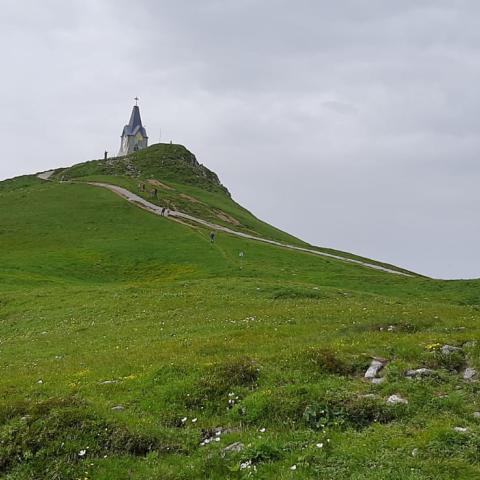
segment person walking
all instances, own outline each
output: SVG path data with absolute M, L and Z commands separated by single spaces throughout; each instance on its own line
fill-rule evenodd
M 211 231 L 210 234 L 210 242 L 213 243 L 214 243 L 216 239 L 216 235 L 215 231 Z

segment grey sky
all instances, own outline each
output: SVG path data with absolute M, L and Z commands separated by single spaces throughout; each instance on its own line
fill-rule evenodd
M 151 143 L 171 140 L 188 146 L 204 164 L 217 172 L 236 200 L 263 219 L 314 244 L 347 250 L 440 278 L 480 277 L 480 228 L 478 219 L 480 166 L 480 3 L 476 1 L 342 0 L 332 2 L 313 0 L 71 0 L 2 0 L 0 38 L 3 48 L 1 91 L 0 139 L 3 149 L 0 165 L 0 179 L 101 157 L 104 149 L 117 153 L 122 126 L 127 122 L 135 94 L 141 98 L 141 111 Z

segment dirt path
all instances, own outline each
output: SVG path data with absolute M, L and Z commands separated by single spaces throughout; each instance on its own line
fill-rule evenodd
M 236 236 L 290 249 L 313 254 L 346 262 L 360 265 L 377 270 L 403 276 L 411 277 L 412 275 L 377 265 L 362 261 L 339 256 L 307 248 L 292 245 L 236 231 L 220 225 L 214 224 L 178 211 L 170 211 L 169 216 L 179 220 L 184 219 L 207 227 L 210 229 L 224 232 Z M 89 185 L 105 188 L 113 192 L 139 207 L 158 215 L 161 215 L 162 207 L 156 205 L 120 186 L 96 182 L 88 182 Z

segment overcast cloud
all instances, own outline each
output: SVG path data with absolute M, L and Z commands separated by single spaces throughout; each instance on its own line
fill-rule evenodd
M 44 0 L 2 0 L 0 19 L 2 54 L 0 136 L 1 146 L 0 179 L 102 157 L 104 149 L 116 154 L 122 127 L 127 122 L 135 95 L 139 95 L 143 119 L 152 143 L 171 140 L 189 147 L 201 162 L 216 172 L 237 200 L 261 218 L 312 243 L 350 251 L 440 278 L 480 278 L 478 206 L 480 198 L 480 5 L 479 1 L 339 0 L 334 2 L 308 0 Z

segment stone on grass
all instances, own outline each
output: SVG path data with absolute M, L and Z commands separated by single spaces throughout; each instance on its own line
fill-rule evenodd
M 240 442 L 234 442 L 223 449 L 222 452 L 225 454 L 233 452 L 239 452 L 243 450 L 244 448 L 244 444 Z
M 474 368 L 470 367 L 467 367 L 464 372 L 463 375 L 464 380 L 470 381 L 475 380 L 477 376 L 477 372 Z
M 452 345 L 444 344 L 441 349 L 441 353 L 444 355 L 448 355 L 452 353 L 459 352 L 463 351 L 462 350 L 460 347 L 450 346 Z
M 386 377 L 381 377 L 377 378 L 373 378 L 371 381 L 372 384 L 379 384 L 383 383 L 386 379 Z
M 407 404 L 408 402 L 409 401 L 405 399 L 399 395 L 395 394 L 394 394 L 389 397 L 388 396 L 387 403 L 390 404 L 394 405 L 399 404 Z
M 423 378 L 431 376 L 435 374 L 435 371 L 431 369 L 425 368 L 421 368 L 417 369 L 414 369 L 408 370 L 405 374 L 406 377 L 411 378 Z
M 122 405 L 119 405 L 112 407 L 111 411 L 121 411 L 125 410 L 125 407 Z
M 454 427 L 454 431 L 458 432 L 459 433 L 464 433 L 468 432 L 468 428 L 464 427 Z
M 477 419 L 480 419 L 480 411 L 477 411 L 473 412 L 473 417 Z
M 373 359 L 371 363 L 364 376 L 364 378 L 371 380 L 377 377 L 377 376 L 380 371 L 384 367 L 385 363 L 377 359 Z

